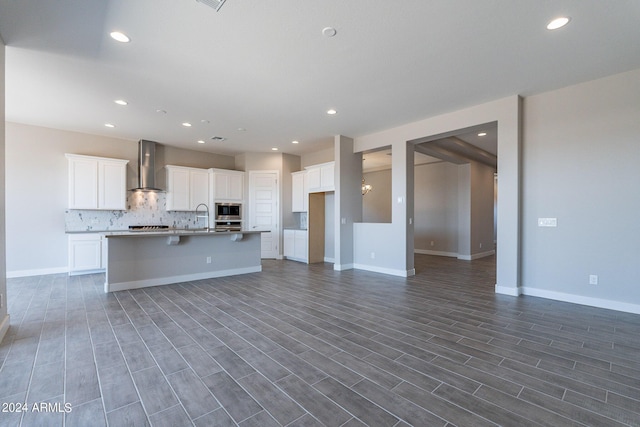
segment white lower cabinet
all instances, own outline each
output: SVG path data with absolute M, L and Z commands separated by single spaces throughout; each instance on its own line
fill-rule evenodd
M 106 267 L 106 239 L 103 235 L 96 233 L 89 233 L 87 234 L 72 234 L 68 236 L 69 250 L 69 275 L 87 274 L 104 271 Z
M 283 231 L 284 251 L 284 256 L 288 259 L 304 262 L 307 262 L 308 258 L 307 254 L 308 240 L 308 235 L 307 230 L 295 230 L 289 229 Z

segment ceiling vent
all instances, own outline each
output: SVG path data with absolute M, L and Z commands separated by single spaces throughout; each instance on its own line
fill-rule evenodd
M 227 138 L 219 136 L 212 136 L 211 139 L 212 141 L 221 142 L 226 140 Z
M 219 10 L 225 2 L 227 0 L 196 0 L 196 1 L 204 4 L 210 7 L 211 7 L 217 11 L 219 11 Z

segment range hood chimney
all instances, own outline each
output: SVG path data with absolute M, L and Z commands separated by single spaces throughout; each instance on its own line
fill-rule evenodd
M 138 187 L 133 189 L 135 191 L 164 191 L 156 187 L 155 176 L 155 167 L 156 141 L 140 140 L 138 148 Z

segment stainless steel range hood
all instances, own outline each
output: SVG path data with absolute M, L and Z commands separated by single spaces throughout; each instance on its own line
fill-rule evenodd
M 140 140 L 138 150 L 138 187 L 133 189 L 133 191 L 164 191 L 156 186 L 155 173 L 156 141 Z

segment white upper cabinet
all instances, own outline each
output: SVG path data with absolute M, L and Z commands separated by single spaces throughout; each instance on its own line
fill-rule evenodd
M 307 171 L 301 171 L 292 173 L 292 212 L 307 212 L 307 202 L 308 198 L 307 195 L 308 191 L 306 187 L 307 179 Z
M 69 163 L 69 198 L 68 205 L 69 209 L 114 210 L 126 210 L 126 167 L 128 160 L 115 159 L 71 154 L 65 154 Z
M 190 210 L 196 210 L 197 206 L 202 203 L 209 205 L 209 174 L 208 170 L 195 169 L 190 171 L 190 185 L 189 202 Z
M 166 168 L 167 186 L 166 209 L 170 211 L 195 211 L 198 204 L 203 203 L 208 204 L 209 184 L 209 173 L 207 169 L 192 168 L 179 166 L 167 165 Z
M 217 202 L 242 202 L 244 198 L 244 172 L 238 171 L 219 169 L 210 169 L 212 176 L 213 200 Z
M 308 184 L 307 183 L 308 191 L 310 193 L 314 192 L 335 191 L 334 162 L 329 162 L 327 163 L 319 164 L 306 167 Z

